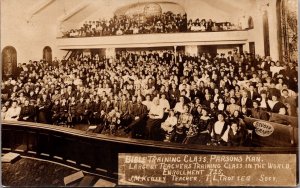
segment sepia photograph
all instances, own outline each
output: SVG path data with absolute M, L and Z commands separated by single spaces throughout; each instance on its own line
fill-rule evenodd
M 238 186 L 243 187 L 295 187 L 299 186 L 298 118 L 298 0 L 0 0 L 1 16 L 1 185 L 7 187 L 188 187 Z

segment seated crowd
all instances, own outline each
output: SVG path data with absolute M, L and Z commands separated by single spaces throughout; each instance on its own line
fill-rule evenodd
M 225 22 L 221 23 L 214 22 L 210 19 L 208 20 L 202 19 L 201 21 L 198 19 L 197 18 L 194 22 L 191 18 L 188 22 L 187 27 L 187 31 L 198 32 L 210 32 L 223 31 L 238 30 L 242 30 L 242 28 L 241 26 L 237 26 L 229 22 Z
M 251 135 L 254 128 L 244 123 L 244 117 L 250 117 L 258 119 L 269 120 L 270 113 L 292 116 L 297 116 L 297 99 L 298 95 L 297 84 L 298 67 L 297 63 L 273 62 L 270 57 L 253 57 L 249 54 L 239 54 L 235 48 L 232 52 L 228 52 L 227 58 L 224 54 L 214 56 L 208 53 L 204 53 L 199 56 L 191 56 L 180 53 L 176 54 L 170 51 L 149 51 L 141 53 L 132 53 L 126 52 L 118 53 L 115 58 L 101 58 L 97 55 L 63 61 L 54 60 L 51 64 L 47 64 L 41 60 L 19 65 L 16 78 L 9 78 L 2 82 L 1 93 L 2 103 L 1 118 L 7 120 L 17 120 L 71 126 L 83 124 L 89 124 L 95 126 L 92 132 L 117 135 L 121 131 L 130 137 L 135 138 L 190 144 L 243 146 L 251 144 Z
M 163 33 L 174 33 L 190 31 L 195 32 L 206 31 L 204 32 L 217 31 L 242 30 L 242 28 L 235 25 L 229 22 L 219 23 L 214 22 L 210 19 L 206 21 L 205 19 L 192 21 L 191 18 L 187 23 L 187 17 L 185 13 L 184 15 L 178 14 L 174 14 L 171 12 L 166 12 L 159 16 L 155 16 L 147 18 L 146 17 L 144 21 L 138 20 L 138 16 L 131 17 L 123 15 L 124 16 L 115 16 L 109 20 L 101 19 L 97 21 L 86 21 L 80 29 L 72 29 L 64 33 L 64 37 L 87 37 L 106 36 L 119 35 L 140 34 Z
M 99 21 L 86 21 L 80 29 L 73 29 L 65 33 L 64 32 L 64 37 L 84 37 L 105 36 L 118 35 L 139 34 L 162 33 L 169 33 L 182 32 L 186 31 L 187 27 L 187 21 L 186 14 L 183 15 L 179 14 L 174 14 L 170 12 L 166 12 L 161 15 L 157 16 L 150 17 L 143 20 L 139 20 L 137 16 L 128 16 L 124 15 L 120 16 L 115 16 L 109 20 L 103 19 L 99 19 Z

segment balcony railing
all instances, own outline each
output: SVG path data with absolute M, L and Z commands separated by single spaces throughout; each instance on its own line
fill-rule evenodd
M 197 32 L 181 33 L 143 34 L 130 35 L 110 36 L 93 37 L 75 38 L 57 38 L 58 47 L 61 49 L 77 49 L 100 48 L 114 48 L 137 47 L 147 47 L 170 46 L 200 45 L 216 45 L 239 44 L 245 44 L 248 40 L 249 35 L 247 30 L 240 31 L 231 31 L 209 32 Z

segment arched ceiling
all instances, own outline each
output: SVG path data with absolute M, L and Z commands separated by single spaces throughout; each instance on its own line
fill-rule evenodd
M 150 3 L 152 3 L 152 1 L 148 1 L 150 2 L 144 2 L 140 3 L 140 2 L 127 5 L 120 8 L 116 10 L 114 14 L 117 15 L 122 15 L 126 14 L 126 13 L 128 10 L 136 8 L 140 6 L 142 7 Z M 185 12 L 185 10 L 183 6 L 179 4 L 174 2 L 160 1 L 155 1 L 156 4 L 163 5 L 171 5 L 176 6 L 180 9 L 181 12 Z

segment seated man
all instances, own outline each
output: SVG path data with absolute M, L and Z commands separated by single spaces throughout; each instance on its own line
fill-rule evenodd
M 51 120 L 52 124 L 57 125 L 58 125 L 59 121 L 59 117 L 60 109 L 59 99 L 56 99 L 53 106 L 52 105 L 51 112 L 52 113 Z
M 11 107 L 9 108 L 8 109 L 5 115 L 4 119 L 7 120 L 12 120 L 17 121 L 19 118 L 20 113 L 21 109 L 18 105 L 17 102 L 18 101 L 13 101 Z
M 160 125 L 164 114 L 164 110 L 162 106 L 160 105 L 159 100 L 157 97 L 153 99 L 153 103 L 148 114 L 148 118 L 149 117 L 146 123 L 145 135 L 145 139 L 154 140 L 159 140 L 160 138 Z
M 35 113 L 34 108 L 33 106 L 29 105 L 29 99 L 25 99 L 24 106 L 21 107 L 20 115 L 19 117 L 19 121 L 26 121 L 33 122 L 34 120 Z
M 240 129 L 237 122 L 232 122 L 228 133 L 228 140 L 227 145 L 230 146 L 242 146 L 245 138 L 244 137 L 243 131 Z
M 124 130 L 127 134 L 128 133 L 131 131 L 131 133 L 130 137 L 133 138 L 137 138 L 138 136 L 143 134 L 143 126 L 142 128 L 144 120 L 148 112 L 147 107 L 147 106 L 142 104 L 142 99 L 141 97 L 137 97 L 136 101 L 138 102 L 133 102 L 131 110 L 130 111 L 131 118 L 133 119 L 133 122 L 128 125 L 128 127 Z M 136 96 L 134 96 L 133 95 L 132 100 L 135 101 Z
M 62 98 L 59 105 L 59 122 L 60 124 L 65 125 L 67 124 L 68 112 L 69 107 L 65 98 Z
M 92 113 L 93 104 L 91 102 L 90 98 L 87 98 L 84 104 L 84 105 L 83 109 L 84 107 L 83 117 L 83 121 L 88 123 L 89 125 L 90 123 L 90 121 Z

